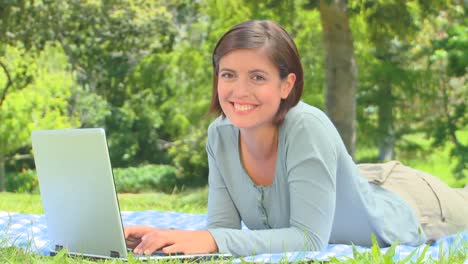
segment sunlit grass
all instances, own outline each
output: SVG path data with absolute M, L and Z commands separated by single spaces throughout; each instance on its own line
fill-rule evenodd
M 38 194 L 16 193 L 6 193 L 8 192 L 0 193 L 0 211 L 6 211 L 24 213 L 39 214 L 43 213 L 43 210 L 40 195 Z
M 126 194 L 118 194 L 120 207 L 122 211 L 135 211 L 148 210 L 173 211 L 191 213 L 206 213 L 206 210 L 208 191 L 206 187 L 193 190 L 188 190 L 172 194 L 158 193 Z M 4 211 L 33 214 L 43 214 L 43 209 L 41 199 L 39 194 L 13 193 L 3 192 L 5 193 L 0 193 L 0 211 Z
M 200 189 L 185 191 L 173 194 L 155 193 L 131 194 L 118 194 L 121 210 L 126 211 L 156 210 L 163 211 L 173 211 L 189 213 L 206 213 L 207 207 L 208 188 L 200 188 Z
M 407 136 L 407 140 L 409 140 L 416 143 L 426 150 L 427 154 L 416 157 L 404 157 L 404 161 L 407 165 L 429 173 L 436 176 L 449 185 L 455 187 L 462 187 L 466 184 L 468 184 L 468 177 L 464 179 L 458 180 L 455 178 L 452 171 L 456 165 L 453 158 L 449 155 L 453 144 L 449 143 L 445 147 L 435 148 L 431 148 L 431 141 L 419 135 Z M 457 136 L 461 143 L 468 146 L 468 130 L 465 131 L 458 131 Z

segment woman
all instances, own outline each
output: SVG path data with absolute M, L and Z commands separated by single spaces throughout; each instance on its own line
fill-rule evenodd
M 466 221 L 466 197 L 444 185 L 442 189 L 455 196 L 451 201 L 461 206 L 462 213 L 454 216 L 444 208 L 446 221 L 453 223 L 449 227 L 435 228 L 439 233 L 430 228 L 425 230 L 428 220 L 432 225 L 434 216 L 440 218 L 439 210 L 432 214 L 434 204 L 428 204 L 431 213 L 421 214 L 419 205 L 400 188 L 408 185 L 395 183 L 391 174 L 397 167 L 405 173 L 409 170 L 399 164 L 391 163 L 382 166 L 372 165 L 362 167 L 362 171 L 373 183 L 362 177 L 359 169 L 348 154 L 336 129 L 323 112 L 300 101 L 303 87 L 303 72 L 296 46 L 285 30 L 272 21 L 248 21 L 232 27 L 218 42 L 213 53 L 213 91 L 211 111 L 222 115 L 209 126 L 207 149 L 209 165 L 208 229 L 198 231 L 164 230 L 141 226 L 125 228 L 128 245 L 135 248 L 133 252 L 148 254 L 159 249 L 167 253 L 201 253 L 218 252 L 239 255 L 324 249 L 328 243 L 352 243 L 365 246 L 370 246 L 373 233 L 381 246 L 397 242 L 409 245 L 418 245 L 435 236 L 444 235 L 468 228 Z M 434 196 L 433 189 L 417 194 Z M 242 221 L 250 230 L 241 230 Z M 417 176 L 408 178 L 422 179 L 427 176 Z M 421 215 L 427 216 L 425 220 L 419 219 Z

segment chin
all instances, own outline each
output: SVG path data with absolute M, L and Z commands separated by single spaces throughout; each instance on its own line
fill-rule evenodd
M 252 129 L 259 128 L 264 126 L 268 126 L 272 125 L 272 121 L 255 120 L 249 119 L 241 119 L 243 120 L 235 119 L 229 119 L 231 123 L 231 124 L 240 129 Z
M 239 128 L 248 128 L 255 127 L 256 125 L 255 123 L 249 120 L 244 120 L 232 119 L 228 117 L 228 118 L 232 124 L 233 125 Z

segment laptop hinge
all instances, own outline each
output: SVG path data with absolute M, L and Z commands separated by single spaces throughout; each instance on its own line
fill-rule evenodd
M 57 251 L 57 252 L 63 249 L 63 246 L 61 245 L 55 245 L 55 251 Z
M 116 251 L 110 251 L 110 257 L 115 258 L 120 258 L 120 253 Z
M 63 249 L 63 246 L 61 245 L 55 245 L 55 247 L 54 251 L 52 251 L 50 252 L 50 256 L 55 256 L 59 251 Z

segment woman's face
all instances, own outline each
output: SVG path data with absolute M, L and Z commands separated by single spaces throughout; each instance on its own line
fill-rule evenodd
M 283 80 L 280 79 L 279 72 L 277 68 L 270 60 L 265 52 L 261 49 L 238 49 L 228 53 L 221 58 L 219 63 L 218 82 L 218 94 L 221 107 L 225 115 L 228 117 L 232 124 L 240 128 L 254 128 L 273 125 L 273 120 L 277 112 L 282 98 L 286 99 L 294 84 L 295 76 L 292 72 Z

